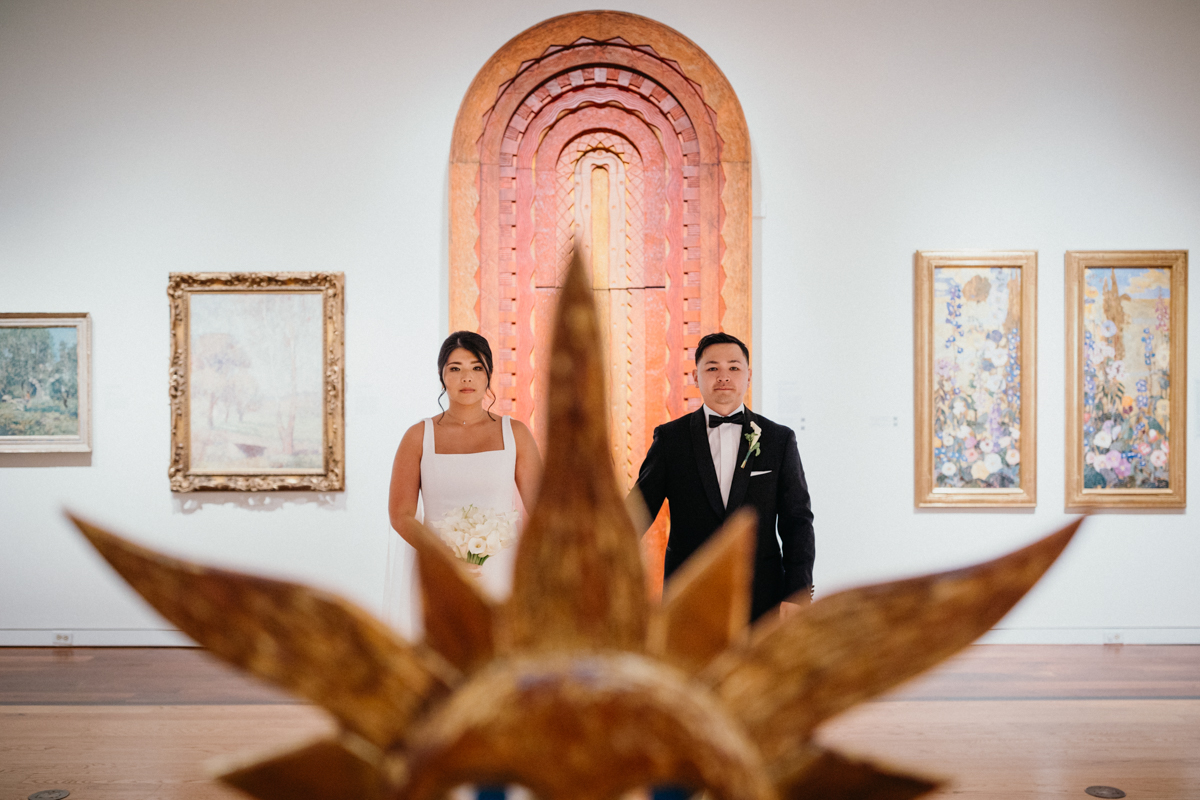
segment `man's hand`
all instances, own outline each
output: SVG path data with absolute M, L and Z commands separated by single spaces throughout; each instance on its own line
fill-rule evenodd
M 786 619 L 792 615 L 800 612 L 803 607 L 802 605 L 785 601 L 780 603 L 780 616 L 782 619 Z
M 793 614 L 797 613 L 804 607 L 811 604 L 813 600 L 814 591 L 814 587 L 810 586 L 806 592 L 802 591 L 792 595 L 800 602 L 781 602 L 779 614 L 782 619 L 786 619 Z
M 644 536 L 655 520 L 650 518 L 649 513 L 640 489 L 635 485 L 626 497 L 625 506 L 639 536 Z

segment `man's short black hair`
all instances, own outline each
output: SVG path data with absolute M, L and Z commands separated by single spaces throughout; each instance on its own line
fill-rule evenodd
M 750 356 L 747 346 L 738 338 L 730 334 L 723 332 L 715 332 L 707 335 L 701 338 L 696 349 L 695 360 L 695 364 L 699 367 L 701 363 L 702 353 L 710 346 L 720 344 L 735 344 L 739 346 L 745 357 L 748 367 L 750 362 Z

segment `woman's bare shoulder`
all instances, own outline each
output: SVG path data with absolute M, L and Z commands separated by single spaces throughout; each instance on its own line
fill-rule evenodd
M 407 429 L 402 437 L 400 444 L 400 448 L 404 449 L 416 447 L 420 449 L 423 444 L 425 420 L 421 420 L 411 426 Z
M 511 419 L 511 425 L 515 442 L 519 448 L 532 447 L 536 449 L 537 445 L 532 433 L 526 424 L 516 419 Z
M 532 438 L 532 433 L 525 423 L 517 419 L 510 417 L 511 427 L 515 434 L 519 436 L 526 436 Z

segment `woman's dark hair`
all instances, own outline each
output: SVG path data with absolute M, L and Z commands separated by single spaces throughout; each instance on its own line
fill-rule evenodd
M 743 353 L 746 359 L 747 365 L 749 365 L 750 358 L 747 346 L 738 338 L 730 334 L 722 332 L 707 334 L 700 340 L 696 349 L 695 360 L 697 367 L 700 365 L 703 352 L 710 346 L 718 344 L 735 344 L 739 346 Z
M 457 349 L 465 349 L 481 362 L 485 371 L 485 375 L 487 382 L 487 390 L 492 400 L 488 407 L 488 413 L 491 418 L 490 406 L 495 404 L 496 397 L 490 385 L 493 368 L 493 361 L 491 349 L 485 337 L 477 333 L 469 331 L 455 331 L 442 343 L 437 360 L 439 380 L 443 388 L 438 400 L 439 408 L 441 408 L 441 399 L 446 393 L 446 387 L 443 376 L 445 366 L 452 352 Z

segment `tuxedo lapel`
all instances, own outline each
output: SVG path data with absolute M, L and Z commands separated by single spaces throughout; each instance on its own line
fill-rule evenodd
M 750 425 L 753 416 L 747 406 L 743 422 L 742 433 L 739 438 L 739 449 L 733 477 L 731 484 L 727 509 L 731 511 L 739 507 L 744 499 L 748 489 L 749 481 L 754 459 L 753 455 L 748 457 L 749 443 L 746 435 L 752 432 Z
M 719 483 L 708 440 L 707 420 L 703 407 L 692 413 L 690 422 L 693 448 L 701 483 L 708 500 L 718 518 L 724 519 L 726 513 L 722 503 Z

